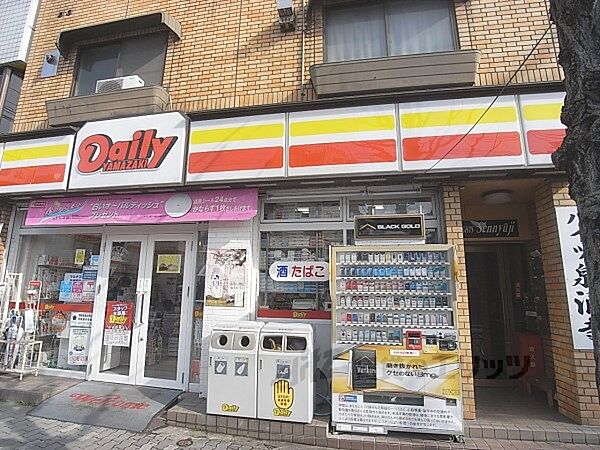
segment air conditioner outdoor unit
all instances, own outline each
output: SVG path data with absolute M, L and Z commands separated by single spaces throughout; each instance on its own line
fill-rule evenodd
M 108 79 L 98 80 L 96 83 L 96 88 L 95 93 L 101 93 L 112 92 L 120 90 L 141 87 L 145 85 L 144 81 L 137 75 L 128 76 Z

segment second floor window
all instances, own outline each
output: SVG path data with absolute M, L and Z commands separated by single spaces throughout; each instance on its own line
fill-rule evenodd
M 371 2 L 367 5 L 356 5 L 332 7 L 326 11 L 325 32 L 326 60 L 332 62 L 446 51 L 453 51 L 456 47 L 450 1 L 446 0 L 384 0 Z
M 76 79 L 74 95 L 85 95 L 95 93 L 97 80 L 107 79 L 132 75 L 137 75 L 144 81 L 145 86 L 162 85 L 167 41 L 166 33 L 162 33 L 135 37 L 107 43 L 103 45 L 90 47 L 81 49 L 78 54 Z

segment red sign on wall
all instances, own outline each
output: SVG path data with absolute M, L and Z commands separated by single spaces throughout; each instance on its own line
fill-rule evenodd
M 106 312 L 104 328 L 104 335 L 103 344 L 109 346 L 129 347 L 133 320 L 133 302 L 111 301 L 107 301 L 106 308 Z

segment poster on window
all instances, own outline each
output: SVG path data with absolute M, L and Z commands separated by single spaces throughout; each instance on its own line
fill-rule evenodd
M 181 271 L 181 266 L 182 254 L 158 254 L 157 257 L 157 266 L 156 273 L 162 273 L 179 274 Z
M 567 292 L 571 326 L 574 348 L 580 350 L 593 350 L 590 309 L 589 292 L 586 267 L 583 254 L 583 249 L 579 233 L 578 209 L 574 206 L 556 208 L 563 267 Z
M 129 347 L 132 328 L 133 308 L 133 303 L 129 302 L 115 301 L 107 301 L 103 344 L 108 346 Z
M 69 333 L 68 355 L 67 359 L 68 365 L 87 365 L 89 344 L 90 328 L 75 327 L 71 327 Z
M 459 355 L 455 336 L 440 338 L 433 336 L 424 340 L 421 350 L 407 349 L 402 345 L 371 345 L 367 344 L 349 345 L 336 344 L 334 348 L 332 394 L 332 419 L 339 431 L 362 431 L 381 434 L 386 430 L 457 434 L 462 434 L 463 427 L 462 399 Z
M 245 295 L 247 264 L 247 249 L 209 249 L 207 255 L 206 283 L 205 290 L 205 305 L 219 307 L 244 307 Z

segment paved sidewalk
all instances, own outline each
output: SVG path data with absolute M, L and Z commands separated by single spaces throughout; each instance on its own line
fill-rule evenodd
M 263 442 L 245 437 L 210 434 L 174 427 L 163 427 L 151 433 L 137 433 L 126 431 L 39 418 L 25 415 L 32 407 L 8 402 L 0 402 L 0 449 L 14 450 L 19 449 L 38 449 L 51 450 L 58 449 L 87 450 L 138 449 L 147 450 L 154 449 L 177 450 L 193 449 L 218 450 L 247 450 L 310 449 L 306 446 L 286 443 Z
M 59 449 L 86 450 L 162 449 L 177 450 L 193 449 L 218 450 L 297 450 L 324 449 L 320 447 L 313 447 L 287 442 L 261 441 L 244 437 L 202 432 L 189 429 L 168 426 L 157 429 L 150 433 L 138 433 L 27 416 L 26 414 L 33 407 L 9 402 L 0 402 L 0 449 L 7 450 L 36 449 L 55 450 Z M 579 444 L 547 443 L 485 439 L 467 439 L 466 445 L 452 444 L 447 441 L 426 441 L 422 439 L 409 439 L 398 443 L 397 449 L 471 449 L 584 449 L 589 450 L 598 448 L 598 446 Z M 340 440 L 340 448 L 367 450 L 365 446 L 356 447 L 355 444 L 361 441 Z M 370 450 L 374 450 L 379 446 L 376 441 Z

